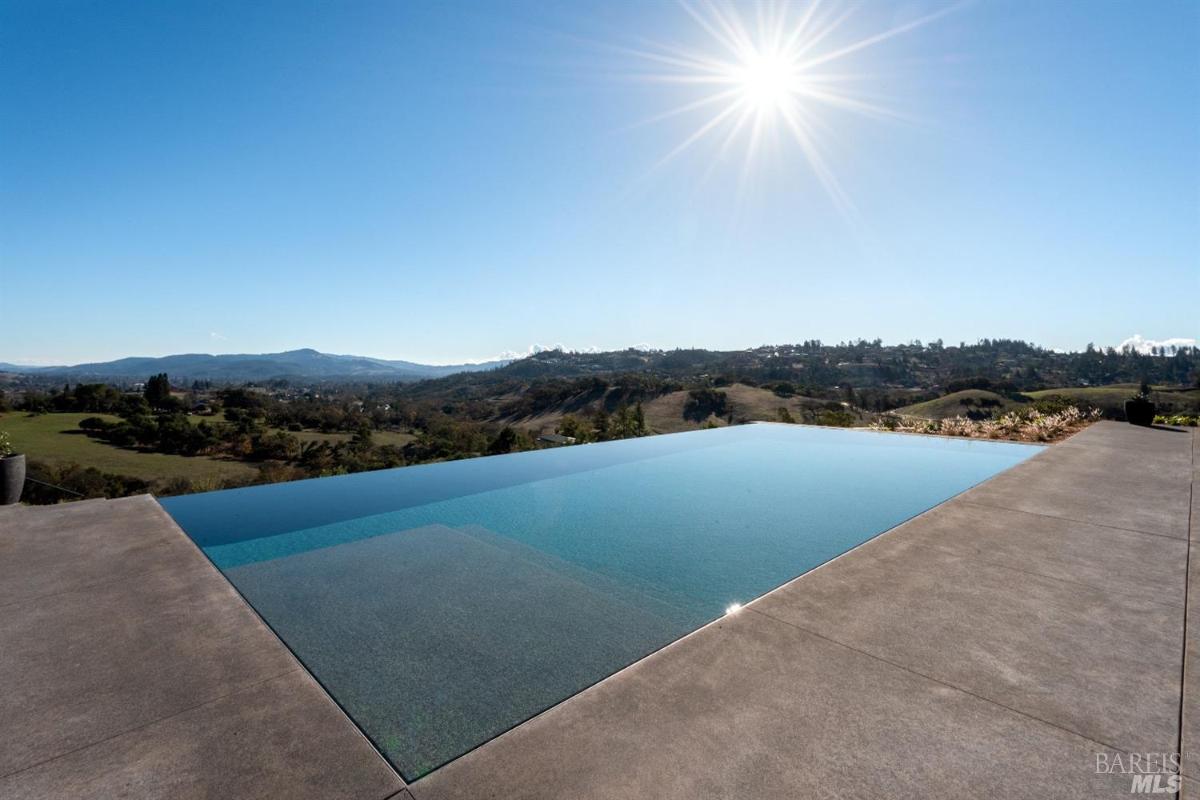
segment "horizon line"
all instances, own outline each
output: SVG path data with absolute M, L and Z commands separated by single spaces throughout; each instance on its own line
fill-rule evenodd
M 445 361 L 419 361 L 408 358 L 325 351 L 311 347 L 300 347 L 286 350 L 255 352 L 172 352 L 159 355 L 130 355 L 68 363 L 47 363 L 43 360 L 33 359 L 0 360 L 4 364 L 32 369 L 76 368 L 92 364 L 103 364 L 130 359 L 159 359 L 186 356 L 226 357 L 233 356 L 275 356 L 308 351 L 327 356 L 392 362 L 399 361 L 427 367 L 475 366 L 497 362 L 512 362 L 545 352 L 560 352 L 578 355 L 613 353 L 633 350 L 643 352 L 668 352 L 674 350 L 705 350 L 711 352 L 748 352 L 765 348 L 798 346 L 810 341 L 818 341 L 822 347 L 846 347 L 860 343 L 873 344 L 877 341 L 881 347 L 919 346 L 926 348 L 942 339 L 926 341 L 914 338 L 907 341 L 887 342 L 878 337 L 874 339 L 861 338 L 836 342 L 826 342 L 818 338 L 791 342 L 767 343 L 745 347 L 724 348 L 695 346 L 660 347 L 644 344 L 604 349 L 597 347 L 572 348 L 562 344 L 548 345 L 533 344 L 523 352 L 507 351 L 491 357 Z M 1148 352 L 1151 348 L 1178 349 L 1198 347 L 1198 339 L 1188 337 L 1166 337 L 1162 339 L 1151 339 L 1135 334 L 1115 345 L 1098 345 L 1090 343 L 1082 348 L 1065 348 L 1042 345 L 1029 340 L 1003 337 L 981 337 L 972 342 L 962 340 L 957 344 L 942 344 L 944 348 L 972 347 L 986 341 L 1003 341 L 1022 342 L 1036 348 L 1060 354 L 1086 353 L 1088 345 L 1101 352 L 1106 350 Z

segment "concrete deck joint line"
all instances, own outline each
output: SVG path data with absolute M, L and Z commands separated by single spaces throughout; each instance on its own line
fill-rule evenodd
M 1090 583 L 1064 578 L 1060 576 L 1032 569 L 1028 569 L 995 561 L 990 561 L 984 558 L 978 558 L 979 562 L 999 569 L 1010 570 L 1031 576 L 1059 581 L 1065 583 L 1070 583 L 1080 587 L 1098 591 L 1105 591 L 1105 587 Z M 1150 601 L 1169 607 L 1183 609 L 1185 603 L 1156 599 Z M 941 546 L 914 542 L 913 547 L 928 547 L 946 551 Z
M 1198 521 L 1196 510 L 1197 503 L 1196 484 L 1197 470 L 1196 451 L 1200 436 L 1200 430 L 1192 435 L 1191 459 L 1192 477 L 1189 489 L 1188 520 L 1188 540 L 1185 575 L 1183 636 L 1181 646 L 1180 681 L 1181 689 L 1178 716 L 1177 752 L 1181 754 L 1181 772 L 1185 777 L 1192 773 L 1200 775 L 1200 764 L 1189 766 L 1193 759 L 1200 758 L 1200 754 L 1188 755 L 1190 748 L 1200 747 L 1200 740 L 1194 741 L 1187 731 L 1189 711 L 1188 702 L 1196 702 L 1195 691 L 1191 689 L 1190 673 L 1195 666 L 1191 661 L 1196 657 L 1192 650 L 1192 643 L 1196 635 L 1193 629 L 1200 626 L 1192 613 L 1191 605 L 1195 588 L 1192 584 L 1192 551 L 1197 532 Z M 1195 792 L 1188 786 L 1188 796 L 1195 796 Z M 1185 794 L 1181 789 L 1180 796 Z
M 779 623 L 845 648 L 888 665 L 905 671 L 917 677 L 938 683 L 945 687 L 997 706 L 1015 714 L 1018 714 L 1036 722 L 1050 726 L 1101 747 L 1121 752 L 1128 752 L 1112 744 L 1094 739 L 1077 731 L 1011 707 L 992 699 L 918 671 L 829 637 L 750 607 L 746 608 L 752 612 Z
M 963 499 L 962 503 L 991 509 L 1009 511 L 1017 513 L 1075 522 L 1081 522 L 1099 527 L 1130 534 L 1171 539 L 1178 539 L 1180 538 L 1154 532 L 1104 524 L 1092 521 L 1075 519 L 1071 517 L 1054 515 L 1030 511 L 999 505 L 985 503 L 974 500 L 967 500 Z
M 148 720 L 142 724 L 135 727 L 115 731 L 110 735 L 96 741 L 85 744 L 76 749 L 52 756 L 51 758 L 28 765 L 12 772 L 0 775 L 1 780 L 25 771 L 38 768 L 58 759 L 67 757 L 79 751 L 140 730 L 179 715 L 184 714 L 224 699 L 242 690 L 252 688 L 260 684 L 273 680 L 296 670 L 291 669 L 282 673 L 270 676 L 247 686 L 218 697 L 179 710 L 161 717 Z

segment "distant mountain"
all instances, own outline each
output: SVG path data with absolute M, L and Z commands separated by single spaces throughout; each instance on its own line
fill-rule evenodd
M 406 361 L 321 353 L 311 348 L 271 354 L 184 354 L 159 357 L 130 357 L 108 362 L 79 364 L 71 366 L 30 367 L 0 362 L 0 371 L 34 375 L 41 377 L 59 376 L 76 380 L 143 379 L 153 374 L 165 372 L 178 381 L 207 380 L 222 382 L 258 381 L 281 378 L 301 380 L 343 380 L 408 381 L 440 377 L 462 372 L 488 370 L 507 365 L 507 359 L 475 364 L 445 365 L 427 365 Z
M 733 382 L 776 387 L 781 397 L 814 389 L 836 389 L 848 403 L 851 391 L 863 403 L 863 392 L 885 392 L 895 388 L 924 390 L 929 396 L 905 399 L 911 403 L 966 389 L 984 390 L 1003 395 L 1052 387 L 1093 386 L 1141 382 L 1200 387 L 1200 348 L 1180 347 L 1171 355 L 1145 355 L 1135 350 L 1052 351 L 1018 340 L 984 339 L 973 344 L 945 345 L 940 342 L 885 345 L 879 340 L 858 340 L 831 345 L 816 341 L 725 351 L 698 349 L 651 350 L 634 348 L 605 352 L 542 351 L 518 360 L 439 366 L 347 355 L 326 354 L 310 349 L 259 355 L 177 355 L 158 358 L 135 358 L 66 367 L 26 367 L 0 364 L 0 371 L 8 370 L 48 384 L 51 378 L 73 381 L 142 380 L 155 373 L 166 372 L 179 384 L 198 379 L 220 383 L 261 382 L 274 378 L 307 381 L 409 382 L 403 393 L 443 404 L 520 391 L 536 384 L 546 394 L 571 388 L 554 382 L 592 381 L 597 386 L 612 376 L 638 376 L 651 382 L 671 381 L 680 385 L 722 386 Z

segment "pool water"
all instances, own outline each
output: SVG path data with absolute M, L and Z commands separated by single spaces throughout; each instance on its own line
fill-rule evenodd
M 1042 450 L 1022 444 L 771 424 L 757 424 L 412 467 L 162 499 L 163 506 L 264 618 L 405 778 L 411 781 L 719 616 L 732 604 L 745 603 Z

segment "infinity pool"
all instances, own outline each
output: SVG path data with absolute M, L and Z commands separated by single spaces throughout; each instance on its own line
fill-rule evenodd
M 407 780 L 413 780 L 709 621 L 950 497 L 1041 451 L 1032 445 L 770 424 L 759 424 L 500 456 L 162 499 L 162 504 L 263 617 Z

